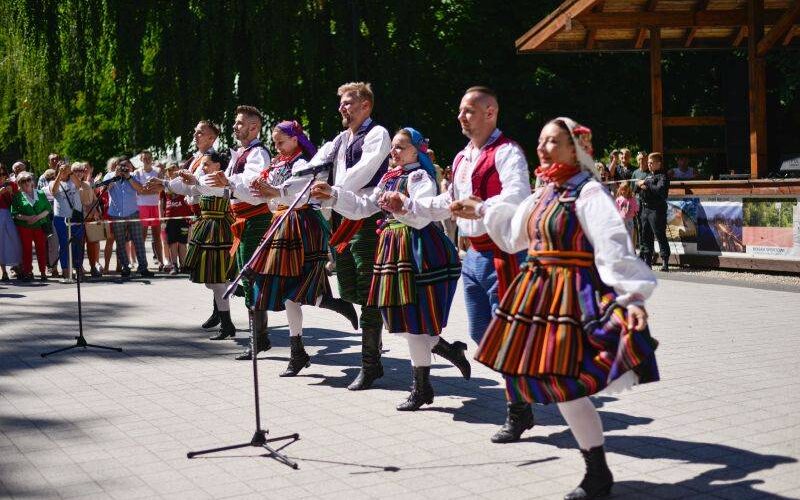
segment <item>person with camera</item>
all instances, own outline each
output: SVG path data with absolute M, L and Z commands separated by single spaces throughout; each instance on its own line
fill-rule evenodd
M 63 160 L 59 165 L 55 179 L 49 184 L 48 189 L 54 200 L 54 225 L 59 241 L 59 258 L 61 265 L 63 278 L 69 278 L 69 249 L 71 244 L 72 252 L 72 263 L 77 272 L 82 272 L 83 252 L 83 205 L 89 203 L 91 195 L 91 187 L 83 179 L 85 172 L 85 166 L 80 163 L 76 163 L 71 166 Z
M 34 185 L 33 178 L 29 172 L 24 171 L 19 173 L 16 178 L 19 188 L 12 201 L 11 213 L 16 225 L 22 248 L 21 269 L 19 277 L 21 281 L 29 281 L 33 279 L 32 256 L 34 246 L 35 248 L 41 281 L 46 281 L 47 251 L 47 233 L 51 228 L 52 206 L 42 191 Z
M 0 281 L 8 281 L 9 277 L 5 266 L 15 266 L 20 263 L 21 257 L 21 246 L 13 220 L 11 216 L 10 210 L 13 198 L 19 189 L 16 183 L 10 180 L 8 173 L 4 165 L 0 164 L 0 270 L 2 274 L 0 277 Z
M 659 247 L 659 252 L 662 262 L 660 270 L 664 272 L 668 272 L 668 262 L 670 254 L 670 248 L 666 233 L 667 202 L 670 184 L 670 180 L 663 169 L 663 157 L 661 153 L 655 152 L 648 155 L 648 166 L 650 173 L 645 179 L 636 182 L 641 203 L 641 213 L 640 218 L 642 233 L 641 232 L 642 249 L 640 256 L 648 265 L 652 265 L 655 252 L 654 239 L 658 241 Z
M 107 191 L 109 196 L 108 216 L 112 223 L 112 228 L 117 246 L 117 256 L 121 266 L 121 277 L 127 277 L 131 276 L 130 263 L 126 249 L 128 241 L 132 241 L 135 248 L 138 264 L 138 271 L 141 277 L 151 277 L 155 275 L 147 269 L 147 259 L 141 223 L 139 221 L 139 209 L 136 196 L 146 190 L 132 175 L 134 169 L 128 157 L 122 155 L 118 160 L 115 169 L 104 176 L 103 183 L 109 182 Z

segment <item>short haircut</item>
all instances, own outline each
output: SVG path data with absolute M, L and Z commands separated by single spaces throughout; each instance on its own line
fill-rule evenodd
M 370 82 L 349 82 L 340 86 L 337 91 L 337 95 L 340 97 L 346 94 L 355 94 L 356 98 L 362 101 L 366 100 L 367 101 L 374 105 L 374 94 Z
M 209 128 L 214 134 L 214 135 L 219 136 L 221 132 L 219 126 L 209 120 L 201 120 L 198 124 L 205 127 Z
M 621 148 L 620 151 L 620 153 L 625 154 L 625 153 L 629 154 L 631 153 L 630 149 L 626 148 Z
M 619 154 L 620 151 L 616 149 L 615 149 L 611 151 L 610 155 L 614 156 Z
M 262 112 L 257 108 L 253 106 L 247 105 L 238 105 L 235 111 L 235 114 L 244 114 L 244 115 L 258 120 L 260 124 L 264 124 L 264 117 Z
M 117 165 L 119 165 L 125 162 L 126 162 L 130 163 L 130 159 L 129 157 L 125 155 L 122 155 L 117 158 Z
M 55 178 L 56 174 L 56 170 L 52 169 L 47 169 L 42 174 L 46 180 L 52 180 Z
M 473 86 L 467 89 L 463 94 L 469 94 L 467 93 L 475 92 L 480 93 L 493 98 L 497 101 L 497 95 L 494 90 L 487 86 L 482 86 Z
M 30 172 L 25 171 L 20 173 L 20 174 L 16 176 L 16 183 L 20 183 L 25 180 L 32 180 L 33 178 Z
M 655 162 L 663 163 L 663 157 L 662 153 L 658 152 L 653 152 L 648 155 L 648 160 L 651 160 Z
M 146 149 L 145 150 L 141 150 L 138 154 L 140 155 L 144 155 L 145 154 L 150 155 L 152 158 L 152 152 Z

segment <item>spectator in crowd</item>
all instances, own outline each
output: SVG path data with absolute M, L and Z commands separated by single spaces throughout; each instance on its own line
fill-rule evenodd
M 595 167 L 600 174 L 600 179 L 602 183 L 607 183 L 612 181 L 610 173 L 602 162 L 596 162 Z
M 106 174 L 103 181 L 118 177 L 117 181 L 110 184 L 108 188 L 109 200 L 108 214 L 111 221 L 117 248 L 117 256 L 121 265 L 121 275 L 128 278 L 131 274 L 130 263 L 126 249 L 126 242 L 130 240 L 133 242 L 138 259 L 138 272 L 143 277 L 152 277 L 153 273 L 147 269 L 147 260 L 142 228 L 142 224 L 137 220 L 140 215 L 136 195 L 144 191 L 143 186 L 132 176 L 133 166 L 128 157 L 122 156 L 118 160 L 115 171 Z
M 138 210 L 143 230 L 143 238 L 146 240 L 149 227 L 152 237 L 153 250 L 159 265 L 159 270 L 163 270 L 164 257 L 161 242 L 159 208 L 159 194 L 164 188 L 158 183 L 147 184 L 150 179 L 159 178 L 159 171 L 154 167 L 152 154 L 147 150 L 140 152 L 139 157 L 143 167 L 136 170 L 132 176 L 143 189 L 137 195 Z
M 97 196 L 94 189 L 90 189 L 89 194 L 88 201 L 83 207 L 85 219 L 87 223 L 86 230 L 86 248 L 90 269 L 90 275 L 95 278 L 101 276 L 101 272 L 99 268 L 100 252 L 100 241 L 105 240 L 105 226 L 102 224 L 103 214 L 101 203 L 97 203 Z M 85 181 L 91 186 L 93 182 L 94 174 L 92 165 L 88 162 L 84 162 L 83 165 L 85 169 Z
M 638 168 L 631 174 L 631 185 L 633 193 L 637 200 L 640 209 L 642 204 L 638 182 L 648 177 L 650 173 L 648 165 L 648 154 L 644 151 L 638 151 L 637 158 Z M 633 220 L 634 228 L 632 237 L 634 246 L 641 254 L 643 248 L 640 248 L 641 236 L 641 209 L 639 210 Z
M 631 151 L 627 148 L 621 148 L 619 155 L 619 160 L 614 167 L 610 169 L 612 180 L 617 181 L 621 181 L 630 179 L 634 169 L 631 164 Z
M 635 218 L 639 210 L 639 206 L 636 198 L 633 192 L 630 182 L 622 182 L 617 188 L 615 201 L 618 211 L 622 217 L 629 235 L 633 236 Z
M 654 238 L 659 242 L 659 252 L 662 262 L 661 271 L 668 271 L 668 261 L 670 254 L 670 249 L 666 234 L 667 201 L 670 182 L 668 177 L 663 170 L 663 156 L 658 152 L 648 155 L 648 165 L 650 173 L 645 179 L 635 182 L 640 190 L 641 206 L 642 252 L 640 256 L 648 265 L 652 265 L 655 253 Z
M 77 272 L 82 272 L 83 252 L 83 227 L 79 224 L 83 219 L 83 207 L 91 197 L 91 188 L 83 179 L 85 175 L 85 167 L 80 163 L 74 163 L 71 168 L 67 163 L 62 161 L 58 169 L 55 179 L 50 183 L 48 188 L 54 199 L 54 224 L 59 242 L 59 258 L 61 265 L 63 278 L 68 278 L 69 260 L 69 249 L 72 248 L 72 263 Z M 69 223 L 72 228 L 67 228 Z
M 677 159 L 677 168 L 670 169 L 668 173 L 669 178 L 675 180 L 693 180 L 697 179 L 697 173 L 694 168 L 690 167 L 688 158 L 685 156 L 679 156 Z
M 18 192 L 18 187 L 16 183 L 10 180 L 8 172 L 3 164 L 0 164 L 0 274 L 0 280 L 5 281 L 9 281 L 9 277 L 6 266 L 17 266 L 21 261 L 21 246 L 18 234 L 10 212 L 14 195 Z
M 107 221 L 106 236 L 107 236 L 104 248 L 104 260 L 103 273 L 108 274 L 110 270 L 110 262 L 113 255 L 114 245 L 115 241 L 113 229 L 108 213 L 109 201 L 109 193 L 105 187 L 98 187 L 95 191 L 97 196 L 101 197 L 101 204 L 103 212 L 103 219 Z M 106 161 L 106 172 L 99 172 L 95 179 L 95 183 L 101 182 L 105 176 L 110 173 L 115 173 L 118 162 L 118 157 L 111 157 Z M 116 259 L 116 270 L 118 273 L 121 269 L 119 259 Z
M 17 160 L 12 166 L 12 172 L 10 176 L 10 180 L 18 183 L 17 177 L 23 172 L 27 171 L 27 166 L 24 160 Z
M 169 274 L 176 275 L 184 265 L 186 257 L 189 228 L 189 222 L 188 217 L 192 215 L 192 208 L 187 202 L 184 195 L 173 192 L 168 188 L 169 184 L 165 182 L 165 187 L 161 194 L 162 213 L 167 220 L 165 226 L 166 240 L 171 260 Z M 167 180 L 174 179 L 178 174 L 178 164 L 173 162 L 167 165 L 165 172 Z M 175 219 L 178 217 L 187 217 L 183 219 Z
M 21 244 L 21 262 L 19 278 L 24 281 L 33 280 L 32 253 L 35 246 L 38 266 L 41 280 L 45 281 L 47 277 L 46 271 L 47 265 L 47 232 L 53 229 L 51 220 L 52 208 L 50 203 L 42 190 L 35 188 L 32 175 L 28 172 L 24 171 L 17 174 L 17 182 L 19 189 L 12 201 L 11 213 L 15 222 Z
M 609 157 L 609 161 L 607 169 L 612 175 L 616 170 L 616 168 L 619 163 L 619 150 L 615 149 L 611 151 Z
M 53 277 L 58 277 L 59 273 L 58 269 L 59 249 L 58 235 L 55 230 L 54 219 L 51 211 L 51 215 L 49 218 L 51 226 L 49 231 L 46 229 L 47 237 L 47 254 L 48 276 Z M 48 168 L 39 178 L 37 185 L 37 189 L 41 190 L 44 194 L 51 206 L 54 204 L 54 199 L 50 193 L 49 184 L 56 178 L 56 170 L 52 168 Z
M 637 170 L 639 169 L 643 169 L 646 165 L 647 161 L 647 153 L 644 151 L 639 151 L 637 154 L 636 158 L 636 162 Z

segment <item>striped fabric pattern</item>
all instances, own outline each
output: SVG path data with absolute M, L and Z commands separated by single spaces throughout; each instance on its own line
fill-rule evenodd
M 616 293 L 603 283 L 594 264 L 592 247 L 580 226 L 573 204 L 587 178 L 583 177 L 560 192 L 550 184 L 531 214 L 527 228 L 531 239 L 527 261 L 503 298 L 475 356 L 476 360 L 505 375 L 508 400 L 544 403 L 562 402 L 597 393 L 628 371 L 634 370 L 639 377 L 639 383 L 655 381 L 659 378 L 654 352 L 658 344 L 648 331 L 638 332 L 627 329 L 627 310 L 616 303 Z
M 330 228 L 318 210 L 306 206 L 300 209 L 292 211 L 275 234 L 263 253 L 255 262 L 253 268 L 259 275 L 255 285 L 256 309 L 276 311 L 285 310 L 284 303 L 288 299 L 301 304 L 314 305 L 319 296 L 331 294 L 331 290 L 325 268 L 327 262 Z M 276 221 L 282 212 L 275 212 Z
M 243 220 L 241 239 L 235 253 L 236 270 L 239 272 L 249 260 L 260 243 L 270 224 L 272 217 L 272 213 L 263 213 Z M 254 285 L 248 277 L 242 278 L 242 284 L 245 294 L 245 304 L 247 308 L 252 308 L 255 303 Z M 238 219 L 236 223 L 242 222 Z
M 234 219 L 229 210 L 229 199 L 221 197 L 203 196 L 200 199 L 201 214 L 199 219 L 192 225 L 186 259 L 186 266 L 190 268 L 190 280 L 197 283 L 225 283 L 228 279 L 233 259 L 230 253 L 232 242 L 231 226 Z

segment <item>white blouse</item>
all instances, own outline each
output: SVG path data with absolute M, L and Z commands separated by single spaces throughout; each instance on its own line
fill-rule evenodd
M 603 186 L 595 180 L 590 180 L 582 189 L 575 203 L 576 214 L 586 237 L 594 249 L 594 261 L 603 282 L 614 289 L 618 296 L 616 301 L 623 306 L 634 304 L 640 305 L 651 296 L 657 284 L 656 278 L 649 266 L 636 256 L 631 239 L 612 198 Z M 513 253 L 528 249 L 530 241 L 528 230 L 529 218 L 545 189 L 540 187 L 520 204 L 498 203 L 487 206 L 483 221 L 492 240 L 504 251 Z
M 176 177 L 170 180 L 168 186 L 169 190 L 177 194 L 196 197 L 198 201 L 200 196 L 230 197 L 231 191 L 229 187 L 213 187 L 209 185 L 210 177 L 199 170 L 194 174 L 197 180 L 197 184 L 185 184 L 180 177 Z
M 339 186 L 332 187 L 336 194 L 336 200 L 332 208 L 345 217 L 353 220 L 366 218 L 382 210 L 378 205 L 378 200 L 385 191 L 385 182 L 381 181 L 369 194 L 358 195 Z M 436 195 L 436 182 L 426 171 L 419 169 L 410 174 L 406 186 L 409 198 L 413 200 L 422 197 L 431 197 Z M 415 229 L 422 229 L 435 219 L 422 214 L 410 212 L 403 214 L 393 214 L 394 219 Z M 415 163 L 403 167 L 409 170 L 419 164 Z

